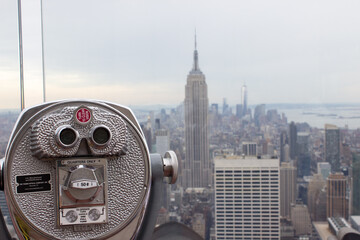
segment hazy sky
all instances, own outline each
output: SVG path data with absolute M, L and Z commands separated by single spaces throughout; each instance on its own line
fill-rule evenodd
M 43 0 L 44 10 L 44 20 L 45 60 L 48 100 L 68 98 L 95 98 L 104 99 L 126 105 L 155 104 L 179 104 L 184 98 L 184 89 L 187 75 L 192 66 L 195 27 L 197 32 L 200 68 L 206 76 L 210 103 L 221 103 L 225 96 L 230 104 L 239 104 L 241 87 L 245 82 L 248 88 L 248 104 L 269 103 L 360 103 L 360 1 L 303 0 L 299 1 L 280 0 L 228 1 L 193 0 L 131 1 L 108 0 L 104 1 L 78 0 Z M 0 0 L 0 108 L 15 108 L 19 106 L 19 74 L 17 18 L 17 0 Z M 42 102 L 41 46 L 40 23 L 40 0 L 22 0 L 25 80 L 25 95 L 26 107 Z

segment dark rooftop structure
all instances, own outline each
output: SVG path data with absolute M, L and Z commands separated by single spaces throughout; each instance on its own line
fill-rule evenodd
M 164 224 L 163 224 L 155 228 L 153 235 L 151 239 L 154 240 L 169 240 L 167 239 L 176 240 L 203 240 L 203 238 L 190 228 L 186 226 L 183 224 L 176 222 L 169 222 Z

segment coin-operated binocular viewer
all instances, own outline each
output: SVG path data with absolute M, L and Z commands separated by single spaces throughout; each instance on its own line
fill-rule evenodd
M 167 152 L 163 158 L 158 154 L 149 154 L 144 136 L 138 123 L 130 109 L 111 103 L 99 101 L 76 100 L 47 103 L 34 107 L 22 112 L 11 135 L 5 157 L 1 162 L 0 186 L 5 192 L 7 203 L 16 232 L 21 239 L 147 239 L 151 237 L 159 208 L 163 178 L 167 178 L 171 184 L 177 180 L 178 163 L 176 156 L 172 151 Z

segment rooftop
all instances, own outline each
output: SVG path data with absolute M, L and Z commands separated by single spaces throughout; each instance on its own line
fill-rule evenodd
M 242 167 L 240 168 L 246 167 L 250 167 L 248 168 L 255 167 L 278 168 L 279 168 L 279 159 L 264 158 L 258 159 L 257 157 L 249 156 L 231 156 L 231 158 L 225 157 L 227 158 L 220 158 L 214 159 L 215 167 L 232 167 L 230 168 L 237 167 Z

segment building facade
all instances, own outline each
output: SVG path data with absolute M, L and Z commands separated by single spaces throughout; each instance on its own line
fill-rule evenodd
M 242 105 L 241 104 L 237 104 L 236 107 L 236 116 L 239 118 L 241 118 L 243 114 L 242 107 Z
M 141 127 L 145 137 L 148 148 L 150 153 L 152 153 L 152 133 L 151 120 L 150 116 L 149 116 L 146 123 L 142 124 Z
M 286 131 L 281 131 L 280 136 L 280 162 L 284 162 L 286 158 L 285 153 L 286 155 L 284 147 L 288 144 L 288 140 L 287 133 Z
M 311 219 L 314 221 L 326 221 L 326 182 L 321 174 L 314 174 L 312 178 L 309 182 L 308 189 L 308 199 L 307 204 L 308 202 L 308 207 Z
M 330 174 L 328 178 L 327 179 L 327 218 L 332 217 L 340 217 L 347 218 L 347 201 L 346 197 L 347 189 L 347 180 L 343 174 L 341 173 L 337 173 L 333 174 Z
M 242 112 L 242 116 L 245 116 L 247 114 L 248 108 L 247 97 L 248 99 L 247 92 L 247 87 L 245 84 L 242 86 L 241 93 L 241 98 Z
M 289 136 L 290 154 L 290 158 L 293 160 L 295 160 L 297 155 L 296 156 L 297 144 L 297 128 L 294 122 L 291 122 L 289 125 Z
M 298 132 L 297 135 L 297 148 L 296 152 L 297 158 L 297 162 L 298 176 L 300 177 L 309 176 L 310 174 L 311 155 L 309 149 L 309 137 L 310 137 L 309 133 L 303 132 Z
M 260 104 L 262 105 L 258 105 L 255 107 L 254 114 L 254 119 L 256 126 L 260 127 L 265 121 L 266 117 L 265 112 L 265 104 Z
M 169 134 L 167 129 L 159 129 L 155 131 L 156 147 L 156 152 L 160 154 L 162 157 L 168 150 L 169 152 L 170 147 L 170 143 Z
M 312 228 L 311 221 L 307 206 L 303 204 L 296 204 L 292 206 L 291 211 L 291 220 L 295 230 L 295 235 L 298 236 L 311 236 Z
M 215 172 L 214 176 L 215 182 L 215 227 L 216 239 L 251 239 L 255 240 L 266 239 L 280 239 L 280 206 L 279 159 L 258 159 L 253 157 L 245 158 L 238 157 L 233 159 L 215 159 Z
M 242 153 L 246 156 L 257 156 L 257 143 L 255 142 L 242 142 Z
M 330 163 L 326 162 L 318 162 L 317 165 L 317 173 L 322 175 L 322 176 L 324 180 L 327 179 L 327 178 L 331 172 L 331 167 Z
M 331 167 L 334 172 L 336 172 L 340 171 L 340 130 L 337 126 L 329 124 L 325 124 L 325 160 L 331 164 Z
M 186 155 L 182 172 L 183 186 L 185 189 L 189 187 L 208 187 L 211 183 L 211 168 L 209 156 L 208 125 L 208 109 L 209 103 L 208 99 L 207 86 L 205 79 L 205 75 L 200 71 L 198 60 L 198 52 L 196 48 L 196 39 L 195 41 L 194 60 L 193 67 L 187 78 L 187 83 L 185 87 L 185 99 L 184 103 L 185 107 L 185 146 Z
M 351 179 L 352 179 L 351 189 L 352 197 L 352 206 L 351 210 L 352 210 L 351 214 L 354 215 L 360 215 L 360 154 L 355 154 L 354 152 L 353 156 L 352 173 Z
M 281 205 L 280 213 L 282 218 L 285 218 L 289 220 L 291 219 L 291 205 L 296 203 L 297 189 L 296 190 L 297 176 L 297 171 L 296 167 L 292 166 L 292 164 L 287 162 L 283 162 L 282 164 L 281 162 L 280 173 L 280 207 Z

